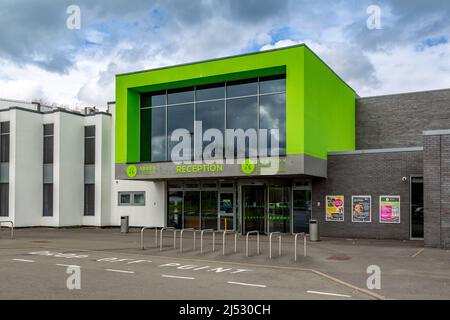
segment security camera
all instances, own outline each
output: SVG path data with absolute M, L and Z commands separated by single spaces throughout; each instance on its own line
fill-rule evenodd
M 402 177 L 402 181 L 405 182 L 408 180 L 407 177 L 403 176 L 405 177 Z

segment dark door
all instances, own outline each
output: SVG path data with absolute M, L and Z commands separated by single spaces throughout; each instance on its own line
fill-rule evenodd
M 424 237 L 424 217 L 423 194 L 423 177 L 411 177 L 411 200 L 410 198 L 411 204 L 411 238 L 420 239 Z
M 294 190 L 293 193 L 293 233 L 299 233 L 304 232 L 309 233 L 309 221 L 311 217 L 311 209 L 312 211 L 311 202 L 311 190 Z
M 243 186 L 243 210 L 244 232 L 245 235 L 248 231 L 258 231 L 261 233 L 265 233 L 265 214 L 266 210 L 265 206 L 266 202 L 265 198 L 266 194 L 266 190 L 264 186 Z

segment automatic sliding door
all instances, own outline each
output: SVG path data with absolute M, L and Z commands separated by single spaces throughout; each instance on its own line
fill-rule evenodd
M 168 194 L 168 205 L 167 226 L 169 227 L 173 227 L 177 229 L 178 229 L 182 228 L 182 224 L 183 202 L 183 191 L 169 191 Z
M 290 187 L 284 186 L 269 186 L 269 200 L 268 207 L 269 215 L 268 213 L 269 224 L 268 228 L 269 232 L 291 233 L 291 228 L 290 195 Z
M 219 219 L 220 226 L 220 230 L 234 230 L 234 193 L 232 192 L 222 192 L 220 195 L 220 203 L 219 212 L 220 216 Z
M 184 191 L 184 228 L 190 228 L 199 229 L 201 225 L 200 222 L 200 191 Z
M 201 229 L 212 229 L 217 230 L 218 212 L 218 191 L 201 191 L 201 214 L 202 224 Z
M 265 233 L 265 192 L 266 190 L 264 186 L 245 186 L 242 188 L 243 192 L 243 208 L 244 230 L 244 234 L 250 231 L 258 231 L 261 233 Z
M 311 217 L 312 208 L 311 205 L 311 190 L 293 190 L 293 233 L 300 233 L 302 232 L 309 233 L 309 221 Z

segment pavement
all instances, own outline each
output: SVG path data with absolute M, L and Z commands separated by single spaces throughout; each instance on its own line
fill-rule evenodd
M 274 238 L 272 246 L 272 259 L 269 259 L 269 237 L 260 236 L 261 253 L 256 252 L 256 237 L 249 238 L 249 257 L 246 256 L 246 238 L 239 235 L 236 245 L 238 252 L 234 253 L 234 234 L 226 235 L 225 255 L 223 255 L 222 234 L 216 233 L 215 252 L 212 251 L 212 234 L 205 233 L 203 247 L 204 253 L 200 252 L 200 233 L 196 233 L 196 249 L 194 250 L 193 233 L 186 231 L 183 236 L 183 253 L 180 249 L 180 235 L 178 231 L 174 249 L 173 232 L 164 231 L 162 252 L 155 244 L 154 230 L 145 231 L 145 250 L 140 249 L 140 230 L 132 228 L 128 234 L 122 234 L 118 228 L 35 228 L 15 229 L 15 238 L 11 240 L 7 229 L 0 229 L 0 299 L 231 299 L 235 300 L 294 299 L 343 299 L 450 299 L 450 251 L 423 247 L 423 241 L 391 241 L 383 240 L 322 238 L 319 242 L 307 242 L 307 256 L 303 257 L 303 238 L 299 238 L 297 260 L 294 260 L 294 237 L 282 236 L 282 254 L 278 257 L 278 239 Z M 374 267 L 380 271 L 380 288 L 368 289 L 367 282 Z M 78 272 L 80 276 L 80 289 L 69 290 Z

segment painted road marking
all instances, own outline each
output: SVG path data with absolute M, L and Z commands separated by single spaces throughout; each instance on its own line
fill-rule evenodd
M 416 252 L 416 253 L 411 256 L 413 258 L 414 258 L 420 254 L 421 252 L 425 250 L 425 248 L 421 248 L 421 249 Z
M 340 294 L 333 293 L 323 292 L 309 290 L 305 292 L 312 294 L 324 295 L 333 296 L 342 297 L 351 298 L 351 296 L 350 295 Z
M 20 259 L 13 259 L 11 260 L 22 262 L 26 262 L 31 263 L 36 262 L 34 260 Z
M 170 278 L 183 279 L 193 280 L 196 278 L 192 277 L 186 277 L 180 276 L 166 275 L 162 275 L 162 277 L 166 278 Z
M 259 284 L 254 284 L 239 282 L 229 281 L 226 283 L 240 285 L 244 286 L 248 286 L 257 287 L 265 288 L 268 286 Z
M 114 272 L 123 273 L 134 274 L 134 271 L 119 270 L 115 269 L 104 269 L 107 271 Z
M 81 268 L 81 267 L 77 265 L 73 265 L 61 264 L 55 264 L 58 266 L 66 267 L 70 267 Z

